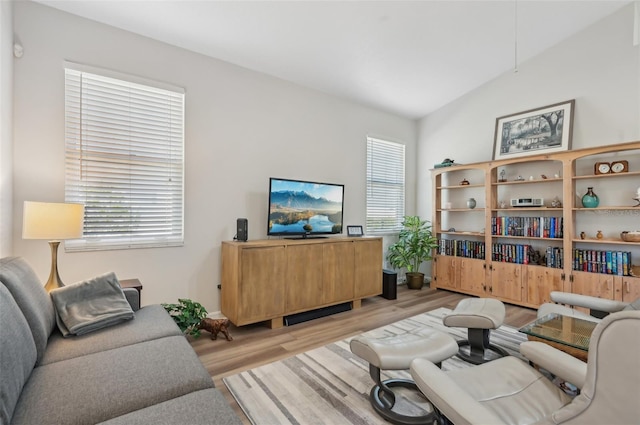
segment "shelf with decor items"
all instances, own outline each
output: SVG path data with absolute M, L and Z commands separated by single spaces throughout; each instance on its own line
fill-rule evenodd
M 550 291 L 565 291 L 627 301 L 640 295 L 640 242 L 628 242 L 621 239 L 621 231 L 640 231 L 640 188 L 640 141 L 620 144 L 441 168 L 432 170 L 433 196 L 433 224 L 440 242 L 432 271 L 432 286 L 477 296 L 492 297 L 514 304 L 535 308 L 550 300 Z M 605 266 L 588 266 L 573 264 L 581 251 L 604 260 Z M 582 206 L 582 198 L 589 188 L 599 197 L 597 205 Z M 469 254 L 469 245 L 483 246 L 483 256 L 475 256 Z M 511 199 L 529 202 L 537 202 L 539 206 L 511 206 Z M 475 209 L 467 208 L 464 202 L 471 195 L 476 201 Z M 607 268 L 607 252 L 613 263 Z M 464 178 L 470 185 L 459 185 Z
M 434 212 L 432 222 L 433 233 L 439 239 L 439 246 L 433 262 L 432 287 L 447 289 L 472 295 L 477 295 L 484 292 L 486 271 L 485 256 L 485 237 L 487 201 L 485 184 L 488 172 L 487 164 L 480 163 L 469 166 L 459 165 L 438 169 L 434 174 L 434 185 L 433 198 Z
M 548 155 L 537 155 L 513 160 L 496 161 L 492 164 L 491 185 L 492 211 L 491 209 L 492 248 L 493 254 L 489 265 L 490 281 L 489 294 L 504 301 L 526 306 L 535 307 L 550 300 L 549 295 L 552 290 L 562 289 L 562 265 L 564 232 L 563 191 L 563 161 Z
M 631 296 L 640 294 L 640 267 L 633 265 L 640 263 L 640 243 L 621 240 L 621 231 L 636 231 L 640 226 L 640 200 L 635 199 L 640 197 L 640 145 L 635 143 L 621 146 L 617 149 L 592 149 L 574 157 L 571 166 L 573 171 L 570 186 L 571 193 L 575 195 L 575 201 L 570 213 L 574 229 L 571 241 L 571 250 L 572 268 L 569 281 L 572 292 L 609 299 L 627 300 Z

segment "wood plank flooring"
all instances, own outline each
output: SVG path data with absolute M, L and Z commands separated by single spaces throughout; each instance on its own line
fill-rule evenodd
M 228 343 L 220 333 L 217 340 L 211 340 L 208 332 L 204 332 L 201 338 L 189 341 L 214 380 L 216 387 L 222 391 L 230 404 L 247 425 L 249 422 L 222 381 L 224 377 L 231 375 L 288 357 L 416 315 L 441 307 L 453 309 L 466 296 L 447 291 L 431 289 L 427 286 L 420 290 L 411 290 L 399 285 L 397 300 L 388 300 L 381 297 L 374 297 L 363 300 L 361 308 L 278 329 L 270 329 L 263 324 L 250 325 L 241 327 L 231 326 L 230 332 L 234 340 Z M 535 310 L 506 304 L 506 313 L 505 324 L 516 327 L 520 327 L 535 319 Z

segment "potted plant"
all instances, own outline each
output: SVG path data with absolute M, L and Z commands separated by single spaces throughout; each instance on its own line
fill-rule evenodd
M 437 238 L 432 234 L 430 222 L 421 220 L 419 216 L 405 216 L 402 223 L 403 228 L 399 233 L 399 240 L 388 248 L 387 258 L 392 267 L 397 269 L 406 268 L 406 272 L 407 285 L 410 289 L 421 289 L 424 283 L 424 273 L 419 272 L 419 268 L 422 263 L 433 258 L 433 250 L 438 247 L 438 243 Z
M 199 323 L 207 316 L 207 311 L 200 303 L 187 299 L 178 299 L 179 304 L 173 304 L 163 303 L 162 305 L 171 316 L 184 334 L 193 336 L 197 339 L 200 335 Z

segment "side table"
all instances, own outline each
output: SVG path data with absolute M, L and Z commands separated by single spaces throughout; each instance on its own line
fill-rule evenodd
M 137 290 L 139 294 L 139 297 L 141 297 L 141 291 L 143 288 L 143 286 L 137 277 L 132 279 L 128 279 L 122 280 L 119 281 L 122 288 L 133 288 Z
M 553 313 L 540 318 L 518 330 L 521 332 L 527 334 L 529 340 L 543 342 L 586 362 L 588 357 L 588 350 L 591 335 L 598 322 L 590 321 L 568 316 Z

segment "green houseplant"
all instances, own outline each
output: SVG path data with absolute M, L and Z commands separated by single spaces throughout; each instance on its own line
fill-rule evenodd
M 419 268 L 422 263 L 433 258 L 433 250 L 438 247 L 438 243 L 437 238 L 433 235 L 429 221 L 425 220 L 421 220 L 419 216 L 405 216 L 402 223 L 403 228 L 399 233 L 399 238 L 397 242 L 388 247 L 387 259 L 393 268 L 397 269 L 406 268 L 407 286 L 411 289 L 421 289 L 424 283 L 424 273 L 419 272 Z
M 207 316 L 207 311 L 200 303 L 187 299 L 178 299 L 179 304 L 173 304 L 163 303 L 162 305 L 171 316 L 184 334 L 195 336 L 197 339 L 200 335 L 200 330 L 198 326 L 202 320 Z

